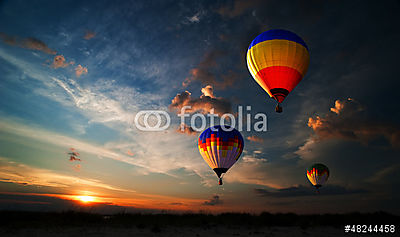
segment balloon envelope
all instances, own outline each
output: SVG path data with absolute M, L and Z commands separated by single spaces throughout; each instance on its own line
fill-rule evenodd
M 230 167 L 238 160 L 243 150 L 244 145 L 243 138 L 239 131 L 233 128 L 226 126 L 225 125 L 226 129 L 218 125 L 209 128 L 202 132 L 198 140 L 198 145 L 200 153 L 203 158 L 212 169 L 213 169 L 219 178 L 222 174 L 227 172 Z M 227 129 L 232 130 L 227 132 Z
M 307 70 L 309 63 L 309 53 L 308 48 L 304 41 L 297 35 L 287 30 L 275 29 L 264 32 L 256 37 L 251 43 L 247 52 L 247 64 L 250 72 L 256 81 L 269 95 L 280 103 L 284 100 L 287 95 L 291 92 L 304 76 Z
M 307 169 L 307 176 L 309 180 L 312 184 L 314 186 L 317 188 L 321 187 L 327 180 L 329 176 L 329 171 L 328 167 L 322 164 L 318 163 L 311 166 Z

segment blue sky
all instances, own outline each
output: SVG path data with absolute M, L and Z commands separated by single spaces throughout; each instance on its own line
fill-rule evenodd
M 394 188 L 399 184 L 399 123 L 397 70 L 399 3 L 395 1 L 374 4 L 361 1 L 348 2 L 224 1 L 95 1 L 1 1 L 0 6 L 0 194 L 2 208 L 26 209 L 32 207 L 33 193 L 66 201 L 52 206 L 63 210 L 75 196 L 91 195 L 96 197 L 101 208 L 112 206 L 152 209 L 226 211 L 259 211 L 329 212 L 385 210 L 398 213 L 399 192 Z M 172 100 L 187 90 L 194 101 L 202 96 L 202 88 L 213 86 L 213 97 L 235 114 L 238 105 L 252 106 L 252 115 L 261 111 L 268 116 L 268 131 L 261 133 L 243 131 L 245 149 L 241 159 L 226 175 L 224 187 L 217 187 L 215 175 L 201 158 L 197 148 L 197 135 L 176 132 L 180 123 L 175 111 L 171 109 Z M 251 77 L 246 65 L 245 54 L 252 39 L 262 32 L 274 28 L 288 29 L 300 35 L 310 47 L 311 62 L 307 75 L 284 102 L 284 114 L 274 113 L 275 104 Z M 161 132 L 142 132 L 131 125 L 138 111 L 155 109 L 168 112 L 172 120 L 171 128 Z M 331 176 L 322 195 L 316 196 L 305 176 L 305 168 L 316 162 L 323 162 L 331 169 Z M 69 162 L 67 153 L 71 147 L 79 151 L 82 162 Z M 26 203 L 12 201 L 19 195 Z M 49 209 L 51 205 L 37 204 Z M 62 55 L 61 61 L 54 60 Z

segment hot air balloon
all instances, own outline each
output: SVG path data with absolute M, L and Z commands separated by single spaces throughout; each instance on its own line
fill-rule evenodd
M 219 185 L 222 185 L 222 178 L 223 174 L 227 172 L 230 167 L 232 167 L 239 158 L 243 150 L 244 144 L 243 138 L 239 131 L 235 129 L 228 126 L 222 126 L 218 125 L 209 128 L 202 132 L 200 136 L 199 135 L 198 145 L 200 153 L 203 158 L 207 163 L 215 172 L 219 179 Z
M 317 190 L 318 193 L 318 190 L 327 180 L 329 176 L 329 171 L 328 167 L 322 164 L 318 163 L 316 163 L 307 169 L 307 176 L 309 180 L 312 184 Z
M 271 97 L 277 101 L 276 112 L 282 112 L 282 108 L 280 105 L 288 95 L 292 91 L 305 75 L 309 64 L 309 53 L 308 48 L 304 41 L 296 34 L 286 30 L 278 29 L 271 29 L 257 36 L 251 43 L 247 52 L 247 63 L 249 71 L 255 80 L 269 95 Z

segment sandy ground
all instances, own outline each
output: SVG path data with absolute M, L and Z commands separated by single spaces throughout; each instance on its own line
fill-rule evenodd
M 0 236 L 4 237 L 9 236 L 13 236 L 20 237 L 24 236 L 35 237 L 45 237 L 49 236 L 60 237 L 66 237 L 83 236 L 87 237 L 102 236 L 127 236 L 131 237 L 138 236 L 148 237 L 155 236 L 177 237 L 184 236 L 207 237 L 244 236 L 251 236 L 255 237 L 260 236 L 266 237 L 293 236 L 322 237 L 351 236 L 394 236 L 396 235 L 381 233 L 383 234 L 369 233 L 365 234 L 345 233 L 344 232 L 343 228 L 321 227 L 302 229 L 298 227 L 281 227 L 245 228 L 211 227 L 207 228 L 199 227 L 160 227 L 154 226 L 151 228 L 127 228 L 95 227 L 86 228 L 80 227 L 53 228 L 49 226 L 49 228 L 29 228 L 16 230 L 4 229 L 0 229 Z

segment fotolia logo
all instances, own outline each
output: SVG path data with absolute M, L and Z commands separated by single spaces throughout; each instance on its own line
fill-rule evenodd
M 267 131 L 267 116 L 263 113 L 256 113 L 252 119 L 251 110 L 251 106 L 246 106 L 246 112 L 244 115 L 243 106 L 238 106 L 237 121 L 236 120 L 236 116 L 230 113 L 225 113 L 220 116 L 214 113 L 214 108 L 212 108 L 208 114 L 198 113 L 187 113 L 187 111 L 191 111 L 192 106 L 183 106 L 179 114 L 181 126 L 180 129 L 183 133 L 186 126 L 190 126 L 191 129 L 197 132 L 201 132 L 207 128 L 217 125 L 221 125 L 221 128 L 226 131 L 231 131 L 234 127 L 239 131 L 248 131 L 263 132 Z M 137 113 L 134 119 L 134 123 L 137 129 L 144 131 L 164 131 L 170 127 L 171 119 L 169 115 L 166 111 L 158 110 L 144 110 Z M 257 120 L 251 127 L 253 119 Z M 188 120 L 189 124 L 187 123 L 186 118 L 190 118 Z M 244 129 L 244 120 L 246 121 Z
M 137 113 L 134 119 L 134 123 L 137 129 L 141 130 L 142 131 L 162 131 L 168 129 L 170 125 L 171 121 L 171 119 L 169 115 L 166 111 L 158 110 L 142 110 Z M 161 126 L 163 122 L 164 122 L 163 126 Z M 162 118 L 164 117 L 165 119 Z

